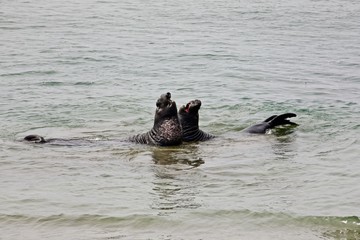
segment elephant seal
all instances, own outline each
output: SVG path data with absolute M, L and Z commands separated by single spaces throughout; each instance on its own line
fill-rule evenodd
M 196 99 L 189 102 L 181 107 L 180 106 L 179 113 L 179 117 L 183 132 L 182 138 L 184 142 L 199 141 L 205 141 L 214 138 L 215 136 L 205 132 L 199 129 L 199 112 L 201 105 L 201 101 Z
M 45 138 L 41 136 L 36 134 L 25 136 L 23 140 L 29 142 L 35 143 L 38 144 L 43 144 L 48 143 L 52 145 L 63 146 L 79 146 L 86 145 L 97 142 L 98 141 L 88 139 L 76 138 L 65 139 L 63 138 L 53 138 L 45 139 Z
M 168 146 L 179 145 L 182 143 L 182 130 L 179 119 L 177 113 L 177 107 L 175 102 L 171 100 L 171 93 L 167 92 L 169 93 L 162 94 L 156 103 L 157 109 L 156 107 L 155 115 L 154 124 L 151 130 L 145 133 L 136 135 L 129 138 L 128 140 L 132 142 L 144 144 L 164 146 Z
M 296 114 L 292 113 L 286 113 L 284 114 L 278 115 L 274 115 L 268 118 L 262 122 L 251 126 L 243 130 L 243 131 L 248 133 L 265 134 L 268 129 L 271 129 L 281 125 L 285 125 L 287 124 L 295 126 L 299 125 L 287 119 L 288 118 L 296 117 Z

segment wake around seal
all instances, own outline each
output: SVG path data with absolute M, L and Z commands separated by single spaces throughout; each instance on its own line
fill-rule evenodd
M 179 119 L 177 113 L 177 107 L 175 102 L 171 100 L 171 93 L 169 92 L 165 94 L 162 94 L 156 103 L 156 109 L 155 113 L 154 124 L 151 130 L 145 133 L 136 135 L 129 138 L 128 140 L 132 142 L 144 144 L 164 146 L 169 146 L 180 145 L 182 142 L 182 130 Z
M 180 106 L 179 113 L 179 117 L 183 132 L 183 134 L 182 138 L 184 142 L 199 141 L 205 141 L 214 138 L 215 136 L 205 132 L 199 129 L 199 112 L 201 105 L 201 101 L 196 99 L 189 102 L 181 107 Z

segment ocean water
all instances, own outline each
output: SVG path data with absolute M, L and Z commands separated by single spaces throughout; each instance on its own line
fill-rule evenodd
M 360 239 L 360 158 L 359 142 L 360 124 L 360 2 L 353 0 L 296 0 L 282 1 L 268 0 L 188 1 L 92 0 L 66 1 L 2 0 L 0 6 L 0 240 L 35 239 L 161 239 L 165 240 L 196 239 Z M 200 123 L 201 129 L 219 136 L 212 141 L 186 144 L 175 147 L 155 147 L 124 142 L 119 140 L 131 135 L 148 131 L 152 127 L 156 100 L 164 92 L 171 92 L 178 107 L 193 99 L 201 99 Z M 272 115 L 294 111 L 299 127 L 278 129 L 267 135 L 245 135 L 241 130 Z M 21 140 L 27 134 L 39 134 L 47 138 L 79 139 L 70 145 L 29 144 Z

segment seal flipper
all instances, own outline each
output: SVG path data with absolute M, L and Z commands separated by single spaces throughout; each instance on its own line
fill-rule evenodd
M 273 115 L 276 117 L 273 117 L 273 116 L 269 118 L 271 120 L 269 121 L 264 120 L 266 121 L 264 122 L 268 122 L 269 126 L 269 128 L 273 128 L 277 126 L 284 125 L 288 124 L 297 126 L 299 124 L 294 123 L 287 119 L 288 118 L 296 117 L 296 114 L 292 113 L 284 113 L 286 114 L 277 115 L 279 116 Z
M 25 137 L 24 138 L 25 142 L 26 141 L 37 143 L 46 143 L 47 141 L 41 136 L 34 134 L 36 135 L 29 135 Z
M 296 126 L 299 125 L 287 119 L 288 118 L 296 117 L 296 114 L 292 113 L 286 113 L 284 114 L 278 115 L 274 115 L 268 118 L 264 121 L 260 123 L 253 125 L 245 129 L 244 131 L 249 133 L 264 134 L 265 134 L 268 129 L 271 129 L 276 127 L 277 126 L 289 124 L 290 125 Z
M 272 115 L 272 116 L 268 118 L 265 120 L 263 121 L 265 122 L 269 122 L 275 118 L 279 116 L 277 115 Z

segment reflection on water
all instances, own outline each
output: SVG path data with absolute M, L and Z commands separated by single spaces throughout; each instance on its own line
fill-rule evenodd
M 153 187 L 152 190 L 153 200 L 150 208 L 159 210 L 158 215 L 168 215 L 176 212 L 177 209 L 194 209 L 198 208 L 202 205 L 197 199 L 202 176 L 200 171 L 195 168 L 199 166 L 205 162 L 198 156 L 198 147 L 195 145 L 188 145 L 184 147 L 164 148 L 154 148 L 152 156 L 155 163 L 152 169 L 154 173 Z
M 199 157 L 198 156 L 198 149 L 197 145 L 195 145 L 185 144 L 184 146 L 178 147 L 156 148 L 155 147 L 152 153 L 153 161 L 157 164 L 163 165 L 180 164 L 184 164 L 189 165 L 195 167 L 197 167 L 204 163 L 206 163 Z
M 284 136 L 290 135 L 290 134 L 295 132 L 297 130 L 298 126 L 295 126 L 288 125 L 284 126 L 279 126 L 271 130 L 272 134 L 274 134 L 274 135 L 279 137 Z
M 290 127 L 282 128 L 281 127 L 273 130 L 272 132 L 274 136 L 274 140 L 271 145 L 273 152 L 277 159 L 288 160 L 292 159 L 297 155 L 297 151 L 295 142 L 296 138 L 296 135 L 292 134 L 294 130 L 293 126 L 289 128 Z

